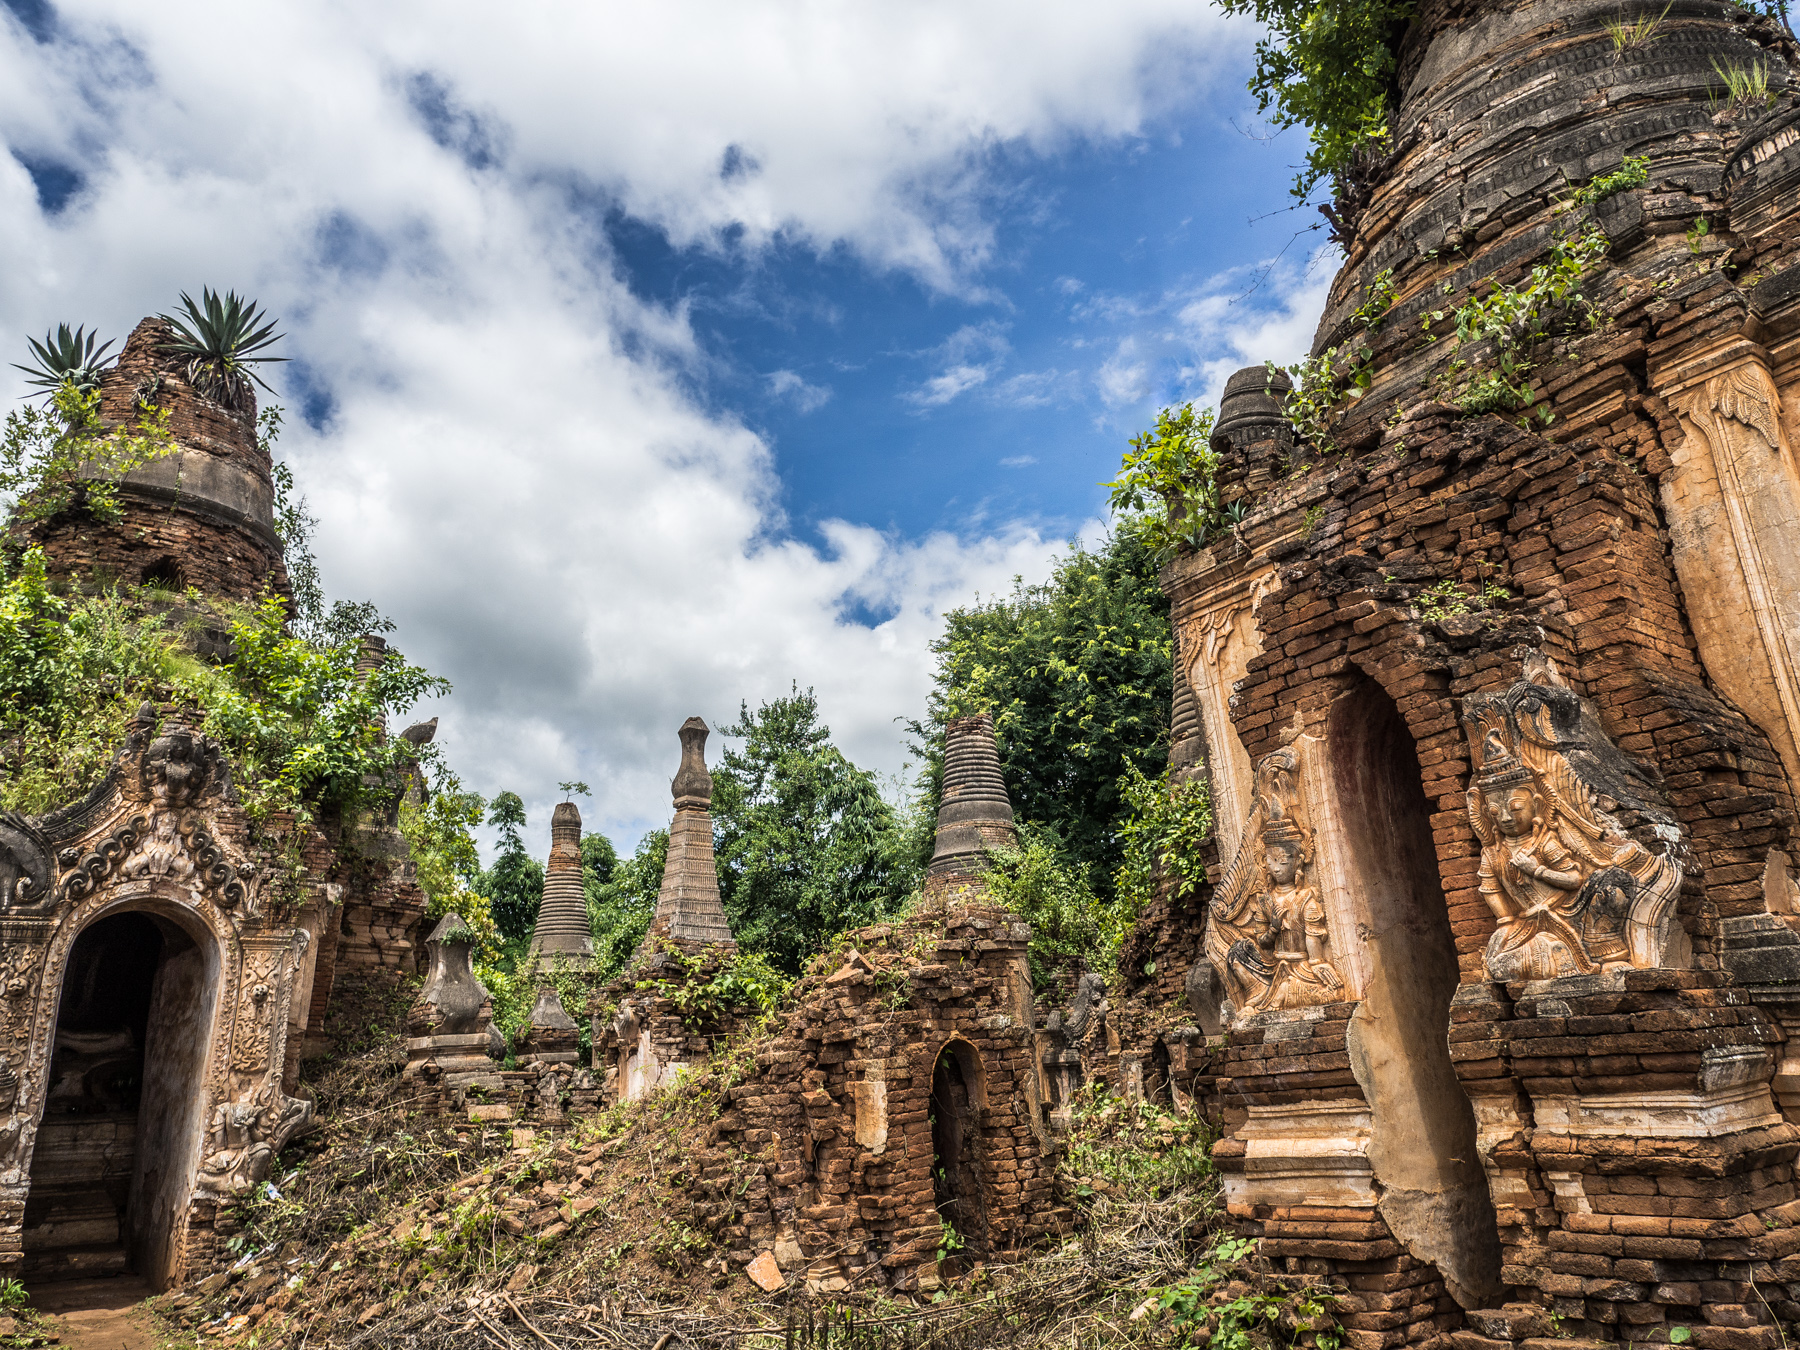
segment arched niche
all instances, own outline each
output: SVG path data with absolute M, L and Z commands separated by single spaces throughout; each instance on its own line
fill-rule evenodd
M 215 1065 L 223 958 L 221 934 L 189 904 L 154 894 L 94 901 L 71 916 L 53 940 L 39 1015 L 43 1045 L 37 1074 L 36 1128 L 29 1159 L 23 1241 L 29 1282 L 134 1272 L 157 1288 L 169 1287 L 183 1276 L 185 1230 L 205 1139 Z
M 1331 708 L 1325 740 L 1341 840 L 1343 881 L 1354 908 L 1365 979 L 1348 1034 L 1352 1068 L 1372 1110 L 1369 1161 L 1381 1186 L 1380 1211 L 1395 1235 L 1419 1258 L 1435 1263 L 1464 1307 L 1485 1306 L 1499 1294 L 1500 1254 L 1494 1210 L 1476 1149 L 1475 1114 L 1454 1070 L 1448 1047 L 1449 1005 L 1459 983 L 1459 971 L 1414 738 L 1393 698 L 1372 678 L 1358 670 Z
M 933 1154 L 932 1175 L 936 1208 L 942 1222 L 953 1228 L 963 1244 L 963 1255 L 983 1260 L 989 1253 L 988 1182 L 981 1122 L 987 1103 L 985 1073 L 978 1050 L 964 1038 L 954 1036 L 941 1045 L 934 1059 L 930 1103 Z

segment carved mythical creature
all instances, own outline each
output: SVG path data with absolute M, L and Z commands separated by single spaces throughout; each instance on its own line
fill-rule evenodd
M 1275 1009 L 1315 1006 L 1343 999 L 1344 982 L 1332 959 L 1326 910 L 1317 889 L 1306 884 L 1306 868 L 1311 859 L 1311 836 L 1300 814 L 1296 776 L 1298 761 L 1291 748 L 1264 757 L 1257 769 L 1255 794 L 1238 849 L 1212 903 L 1206 950 L 1240 1016 Z
M 283 1095 L 277 1081 L 269 1080 L 247 1100 L 224 1102 L 214 1110 L 207 1138 L 207 1155 L 199 1165 L 197 1182 L 200 1189 L 221 1196 L 242 1194 L 267 1177 L 274 1156 L 312 1117 L 312 1102 Z
M 0 908 L 37 904 L 48 897 L 55 872 L 52 850 L 40 830 L 21 817 L 11 812 L 0 812 Z
M 1612 746 L 1546 660 L 1528 662 L 1525 679 L 1500 694 L 1465 698 L 1463 724 L 1476 759 L 1476 775 L 1467 795 L 1470 822 L 1481 842 L 1480 890 L 1499 923 L 1485 951 L 1489 977 L 1497 981 L 1548 979 L 1622 967 L 1659 965 L 1683 869 L 1675 858 L 1646 848 L 1600 806 L 1599 795 L 1628 804 L 1666 836 L 1671 826 L 1654 806 L 1637 799 L 1643 776 Z

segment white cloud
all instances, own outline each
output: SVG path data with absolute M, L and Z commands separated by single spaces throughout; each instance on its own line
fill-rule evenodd
M 929 353 L 934 365 L 941 368 L 938 374 L 901 396 L 904 400 L 921 409 L 941 406 L 985 384 L 1002 369 L 1010 348 L 1001 326 L 991 321 L 976 325 L 964 325 Z
M 829 386 L 815 385 L 808 382 L 796 372 L 784 369 L 773 372 L 768 378 L 771 392 L 775 397 L 788 400 L 803 414 L 815 412 L 830 400 L 833 391 Z
M 1018 455 L 1003 458 L 997 462 L 1003 467 L 1012 468 L 1021 468 L 1033 466 L 1038 462 L 1036 457 L 1031 455 Z
M 1111 407 L 1137 403 L 1146 397 L 1151 389 L 1149 365 L 1139 357 L 1139 343 L 1136 338 L 1128 337 L 1119 341 L 1112 355 L 1103 362 L 1096 374 L 1096 384 L 1105 403 Z
M 589 822 L 624 831 L 664 821 L 679 721 L 697 710 L 717 727 L 750 701 L 810 683 L 846 752 L 875 768 L 896 769 L 904 752 L 894 719 L 921 709 L 941 609 L 1043 572 L 1057 543 L 1020 524 L 908 540 L 834 520 L 814 545 L 787 532 L 769 448 L 733 415 L 697 404 L 684 376 L 707 362 L 683 311 L 646 303 L 624 286 L 600 220 L 615 206 L 666 230 L 676 242 L 755 250 L 771 241 L 851 254 L 939 291 L 977 296 L 993 245 L 984 168 L 992 149 L 1128 136 L 1246 47 L 1248 28 L 1184 0 L 1123 0 L 1107 7 L 1026 0 L 826 8 L 753 0 L 625 6 L 280 0 L 249 6 L 73 0 L 56 8 L 56 39 L 40 43 L 0 9 L 0 136 L 25 159 L 62 162 L 81 177 L 65 210 L 46 216 L 20 159 L 0 153 L 0 332 L 37 333 L 56 321 L 98 323 L 115 335 L 202 283 L 250 291 L 284 319 L 290 431 L 285 446 L 321 518 L 320 557 L 338 594 L 373 597 L 399 622 L 398 645 L 455 681 L 440 735 L 473 787 L 520 791 L 541 835 L 558 778 L 594 784 Z M 917 401 L 940 404 L 998 376 L 1005 336 L 979 325 L 941 350 Z M 321 433 L 297 419 L 304 374 L 333 407 Z M 801 402 L 829 391 L 778 371 L 769 391 Z M 891 617 L 872 627 L 843 617 L 854 604 Z
M 1265 274 L 1253 294 L 1242 294 L 1249 283 L 1240 271 L 1213 276 L 1199 292 L 1178 305 L 1176 320 L 1189 350 L 1189 358 L 1181 378 L 1199 401 L 1216 407 L 1227 379 L 1241 367 L 1271 361 L 1283 366 L 1299 360 L 1308 353 L 1335 269 L 1338 250 L 1327 245 L 1301 265 L 1264 264 Z

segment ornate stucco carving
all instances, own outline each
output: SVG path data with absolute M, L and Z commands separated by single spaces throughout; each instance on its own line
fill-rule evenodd
M 272 1078 L 242 1098 L 220 1102 L 213 1110 L 209 1122 L 204 1155 L 197 1170 L 196 1183 L 201 1191 L 222 1197 L 242 1194 L 267 1177 L 274 1155 L 312 1119 L 312 1102 L 285 1096 Z
M 1345 997 L 1345 981 L 1332 953 L 1328 917 L 1321 891 L 1308 881 L 1307 870 L 1312 860 L 1312 837 L 1301 805 L 1298 755 L 1289 747 L 1266 756 L 1258 765 L 1252 799 L 1235 854 L 1211 905 L 1206 950 L 1238 1015 L 1332 1003 Z
M 1674 907 L 1682 876 L 1673 824 L 1641 810 L 1662 851 L 1653 851 L 1632 837 L 1602 802 L 1638 804 L 1630 765 L 1583 710 L 1578 695 L 1557 682 L 1554 670 L 1542 658 L 1527 662 L 1526 677 L 1502 693 L 1465 698 L 1462 718 L 1476 767 L 1467 798 L 1469 818 L 1481 844 L 1480 890 L 1499 923 L 1486 949 L 1488 976 L 1497 981 L 1548 979 L 1622 967 L 1663 965 Z
M 1207 594 L 1206 608 L 1185 617 L 1178 628 L 1178 657 L 1198 705 L 1211 758 L 1209 766 L 1216 820 L 1235 821 L 1248 809 L 1253 780 L 1252 765 L 1232 723 L 1230 703 L 1234 685 L 1246 675 L 1249 661 L 1261 649 L 1254 616 L 1259 601 L 1279 584 L 1273 569 L 1246 574 Z M 1230 863 L 1237 843 L 1225 830 L 1219 840 L 1222 861 Z
M 1771 737 L 1793 780 L 1800 783 L 1800 552 L 1792 544 L 1800 525 L 1800 477 L 1784 427 L 1782 399 L 1760 349 L 1738 342 L 1724 349 L 1695 353 L 1658 387 L 1680 416 L 1685 437 L 1672 451 L 1672 466 L 1661 485 L 1674 562 L 1702 658 L 1714 683 Z

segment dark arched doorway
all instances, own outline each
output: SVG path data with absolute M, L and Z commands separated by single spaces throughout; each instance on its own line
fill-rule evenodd
M 136 1273 L 160 1289 L 178 1277 L 178 1241 L 194 1179 L 205 1112 L 204 1070 L 218 982 L 212 941 L 200 942 L 160 915 L 132 912 L 104 917 L 78 935 L 64 967 L 46 1100 L 33 1151 L 24 1236 L 27 1282 Z
M 984 1077 L 978 1053 L 966 1040 L 952 1039 L 940 1049 L 933 1072 L 931 1106 L 934 1196 L 940 1220 L 952 1228 L 961 1244 L 961 1254 L 972 1259 L 986 1259 L 989 1245 L 985 1171 L 981 1135 L 981 1115 L 985 1100 Z
M 1332 707 L 1328 730 L 1329 750 L 1351 894 L 1366 910 L 1362 931 L 1370 959 L 1369 982 L 1349 1028 L 1352 1066 L 1373 1111 L 1370 1162 L 1382 1187 L 1381 1213 L 1389 1226 L 1414 1254 L 1437 1265 L 1452 1293 L 1466 1307 L 1484 1306 L 1500 1295 L 1500 1252 L 1491 1195 L 1477 1155 L 1474 1111 L 1455 1074 L 1448 1047 L 1449 1007 L 1460 977 L 1415 742 L 1395 702 L 1379 684 L 1361 673 Z

